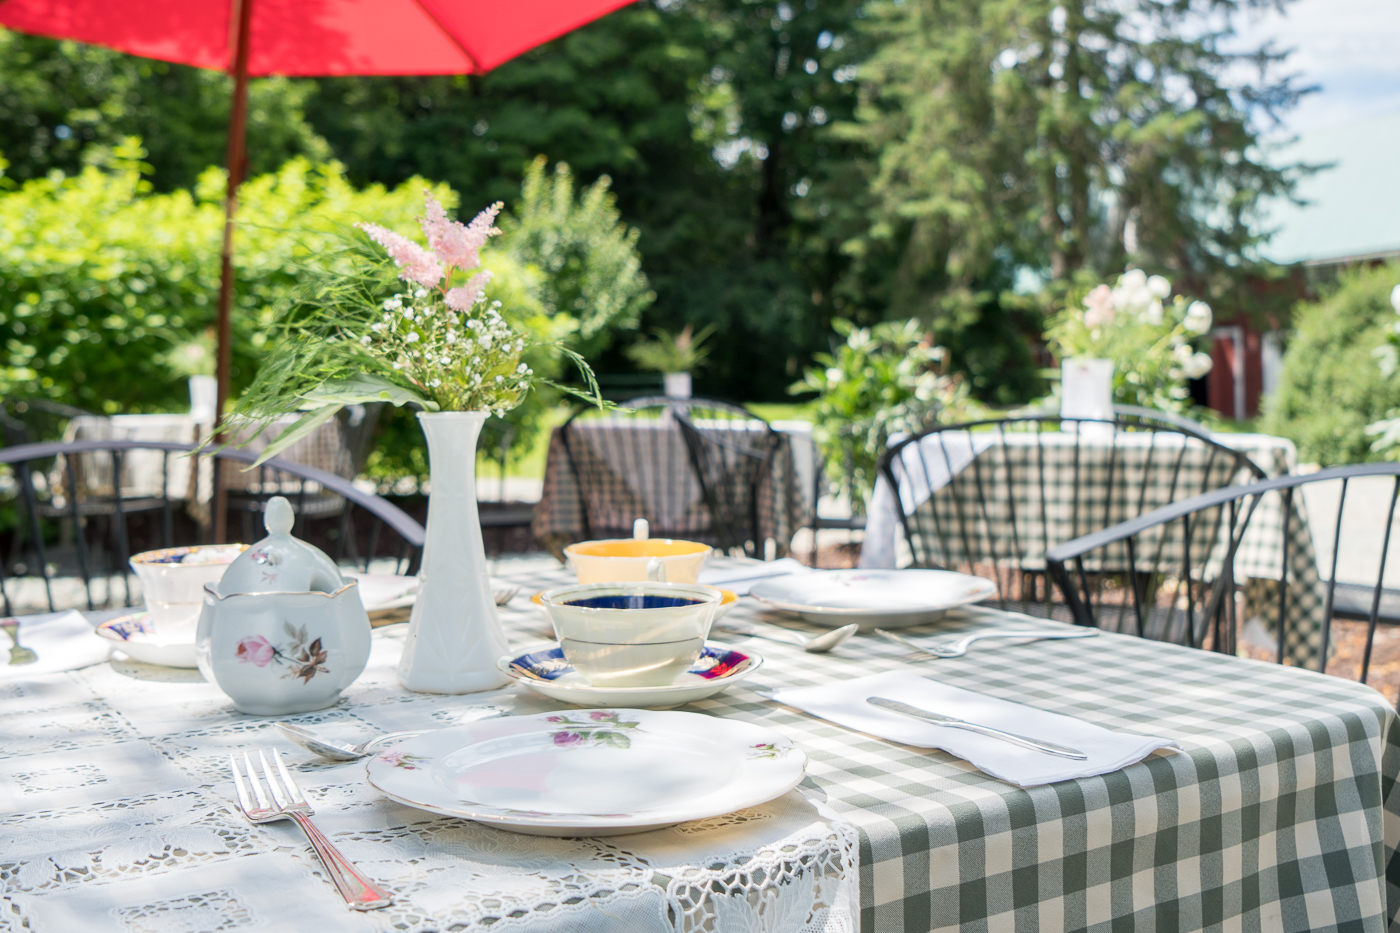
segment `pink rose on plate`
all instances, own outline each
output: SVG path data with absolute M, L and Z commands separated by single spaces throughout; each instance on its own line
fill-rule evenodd
M 582 734 L 571 732 L 560 732 L 553 735 L 553 741 L 556 746 L 564 747 L 568 747 L 576 744 L 582 740 Z
M 264 667 L 272 661 L 274 654 L 274 647 L 262 636 L 250 636 L 241 640 L 236 649 L 236 655 L 239 660 L 246 663 L 251 663 L 259 667 Z
M 614 718 L 614 714 L 610 712 L 597 710 L 590 712 L 589 716 L 593 721 L 598 722 L 610 721 Z

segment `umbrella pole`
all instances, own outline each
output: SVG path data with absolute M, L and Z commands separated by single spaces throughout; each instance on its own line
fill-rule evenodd
M 226 405 L 231 393 L 231 307 L 234 290 L 233 241 L 238 189 L 244 176 L 247 105 L 249 34 L 253 0 L 234 0 L 236 23 L 236 43 L 232 65 L 234 84 L 228 128 L 226 165 L 228 175 L 226 189 L 226 212 L 221 255 L 221 278 L 217 314 L 217 391 L 215 441 L 221 444 L 225 439 L 222 429 Z M 218 460 L 214 463 L 214 543 L 224 543 L 227 535 L 227 487 Z

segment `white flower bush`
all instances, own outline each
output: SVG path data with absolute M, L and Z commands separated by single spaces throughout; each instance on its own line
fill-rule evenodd
M 1053 318 L 1046 334 L 1047 345 L 1058 359 L 1103 358 L 1114 361 L 1114 402 L 1175 411 L 1188 407 L 1189 392 L 1185 380 L 1203 377 L 1213 367 L 1210 355 L 1196 349 L 1191 341 L 1209 332 L 1213 321 L 1212 309 L 1205 302 L 1172 295 L 1172 283 L 1165 277 L 1130 268 L 1113 285 L 1099 284 L 1087 292 L 1078 306 L 1074 303 Z

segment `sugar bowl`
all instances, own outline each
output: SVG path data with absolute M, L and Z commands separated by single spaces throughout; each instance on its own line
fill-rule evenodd
M 239 711 L 254 715 L 275 716 L 312 711 L 334 705 L 342 691 L 364 670 L 370 650 L 371 627 L 358 592 L 357 580 L 345 580 L 332 560 L 320 550 L 291 536 L 294 516 L 290 503 L 281 496 L 268 501 L 264 517 L 268 536 L 247 549 L 231 563 L 219 583 L 206 585 L 195 641 L 196 662 L 202 674 L 230 696 Z

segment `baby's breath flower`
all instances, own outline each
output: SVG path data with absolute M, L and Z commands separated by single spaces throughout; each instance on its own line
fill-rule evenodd
M 369 346 L 372 341 L 371 337 L 367 335 L 360 337 L 360 343 L 365 346 Z
M 420 334 L 417 332 L 412 332 L 407 336 L 406 340 L 409 344 L 417 342 L 420 338 Z
M 418 288 L 413 293 L 413 297 L 419 299 L 427 297 L 427 293 L 426 289 Z

